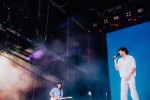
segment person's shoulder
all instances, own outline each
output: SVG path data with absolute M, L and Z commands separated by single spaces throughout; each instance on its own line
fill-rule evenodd
M 53 90 L 58 89 L 55 87 L 53 88 L 51 89 Z
M 133 58 L 135 58 L 131 55 L 127 55 L 128 57 Z
M 129 57 L 127 58 L 133 59 L 135 58 L 131 55 L 126 55 Z

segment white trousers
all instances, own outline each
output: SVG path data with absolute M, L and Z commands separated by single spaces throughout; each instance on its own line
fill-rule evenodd
M 131 78 L 127 81 L 126 82 L 126 78 L 121 78 L 121 100 L 128 100 L 128 88 L 130 88 L 130 92 L 131 94 L 132 100 L 139 100 L 139 98 L 136 90 L 135 81 L 135 77 L 133 76 L 134 77 L 129 77 Z

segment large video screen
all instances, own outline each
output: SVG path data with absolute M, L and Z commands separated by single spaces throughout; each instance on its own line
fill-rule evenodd
M 129 55 L 130 55 L 134 56 L 136 63 L 136 87 L 140 100 L 150 100 L 150 94 L 149 96 L 150 86 L 150 79 L 149 75 L 150 71 L 150 22 L 147 22 L 126 28 L 116 31 L 108 33 L 107 34 L 107 40 L 108 56 L 109 70 L 110 80 L 111 96 L 111 100 L 120 100 L 120 85 L 121 79 L 119 75 L 119 72 L 115 70 L 113 60 L 114 54 L 115 56 L 118 52 L 118 48 L 122 47 L 126 47 L 129 51 Z M 127 100 L 131 100 L 130 90 L 129 88 L 128 97 L 129 99 Z

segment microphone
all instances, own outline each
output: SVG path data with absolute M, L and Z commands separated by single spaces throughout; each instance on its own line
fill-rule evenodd
M 119 54 L 115 55 L 116 56 L 112 58 L 115 59 L 121 54 L 117 53 Z

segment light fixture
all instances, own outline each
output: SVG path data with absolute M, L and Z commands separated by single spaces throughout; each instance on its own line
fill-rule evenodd
M 136 12 L 140 13 L 144 12 L 144 9 L 142 8 L 140 8 L 136 10 L 138 11 Z
M 119 20 L 119 16 L 114 16 L 114 20 Z
M 104 24 L 108 24 L 108 19 L 104 19 Z
M 126 16 L 128 17 L 132 16 L 131 12 L 129 11 L 130 12 L 126 12 Z

